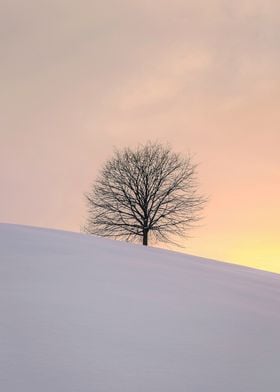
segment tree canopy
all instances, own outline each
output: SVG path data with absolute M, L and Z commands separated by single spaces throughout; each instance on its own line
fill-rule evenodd
M 190 228 L 201 218 L 200 213 L 206 200 L 203 196 L 198 193 L 198 185 L 196 173 L 197 166 L 193 164 L 190 156 L 183 156 L 172 151 L 171 147 L 149 142 L 144 145 L 139 145 L 136 149 L 126 148 L 115 151 L 111 159 L 106 162 L 92 188 L 86 195 L 88 210 L 88 217 L 85 230 L 89 233 L 107 237 L 120 238 L 128 240 L 141 240 L 144 245 L 148 245 L 148 238 L 165 242 L 171 242 L 178 237 L 186 236 Z

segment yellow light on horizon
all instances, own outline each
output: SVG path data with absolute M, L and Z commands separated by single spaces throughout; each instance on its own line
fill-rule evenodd
M 253 234 L 247 235 L 241 233 L 238 237 L 236 235 L 231 237 L 229 233 L 221 235 L 219 239 L 215 238 L 197 238 L 192 240 L 192 246 L 186 248 L 185 253 L 192 253 L 201 256 L 235 264 L 241 265 L 272 272 L 280 274 L 280 248 L 278 239 L 276 235 L 274 236 L 256 235 Z

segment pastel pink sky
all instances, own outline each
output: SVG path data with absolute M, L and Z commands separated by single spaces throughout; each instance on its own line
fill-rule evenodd
M 156 0 L 152 2 L 136 0 L 103 1 L 75 0 L 13 0 L 0 3 L 1 88 L 0 93 L 0 176 L 1 182 L 0 205 L 0 221 L 50 227 L 78 231 L 84 223 L 86 214 L 83 193 L 88 190 L 102 163 L 111 155 L 113 147 L 131 146 L 150 140 L 169 142 L 176 151 L 184 153 L 190 151 L 200 163 L 199 174 L 202 190 L 210 196 L 202 226 L 193 232 L 194 237 L 186 243 L 186 252 L 280 272 L 280 155 L 279 151 L 280 141 L 280 2 L 276 0 L 259 1 L 193 0 Z

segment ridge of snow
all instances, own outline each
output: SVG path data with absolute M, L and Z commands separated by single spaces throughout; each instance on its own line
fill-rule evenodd
M 239 391 L 278 392 L 280 388 L 279 357 L 280 303 L 280 275 L 178 253 L 74 233 L 0 223 L 0 390 L 6 392 L 155 392 L 235 392 Z

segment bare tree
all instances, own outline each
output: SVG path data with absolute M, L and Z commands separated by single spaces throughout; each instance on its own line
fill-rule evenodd
M 149 234 L 158 241 L 170 242 L 178 236 L 185 236 L 189 228 L 200 219 L 200 214 L 206 199 L 198 193 L 198 187 L 196 177 L 196 166 L 191 161 L 190 156 L 184 157 L 171 151 L 170 147 L 150 142 L 145 145 L 141 145 L 134 150 L 127 148 L 115 151 L 114 156 L 105 164 L 91 190 L 86 196 L 88 207 L 88 218 L 85 230 L 89 233 L 107 237 L 120 238 L 128 240 L 141 239 L 143 245 L 148 245 Z

